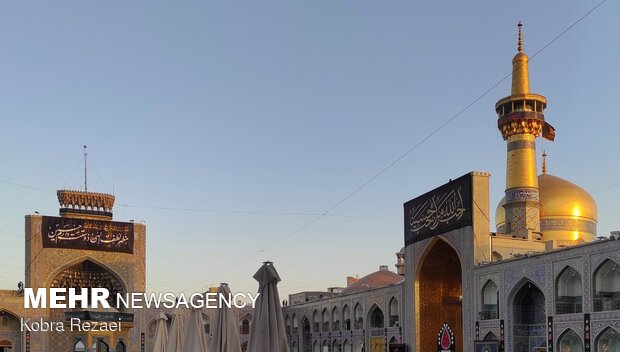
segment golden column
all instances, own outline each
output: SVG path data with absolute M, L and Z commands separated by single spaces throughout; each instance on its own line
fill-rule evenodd
M 528 67 L 528 57 L 523 51 L 522 25 L 519 21 L 518 53 L 513 58 L 512 86 L 511 95 L 501 99 L 496 103 L 495 108 L 498 115 L 498 127 L 501 132 L 503 139 L 507 141 L 507 160 L 505 197 L 506 223 L 506 232 L 519 237 L 528 237 L 531 232 L 540 232 L 540 210 L 535 141 L 544 132 L 546 138 L 552 139 L 552 127 L 545 123 L 544 116 L 547 101 L 544 96 L 530 93 Z

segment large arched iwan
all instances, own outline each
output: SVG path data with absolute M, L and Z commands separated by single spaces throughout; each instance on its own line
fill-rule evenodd
M 437 336 L 444 322 L 448 323 L 454 332 L 457 351 L 462 351 L 463 345 L 462 300 L 462 273 L 460 260 L 456 251 L 444 240 L 436 239 L 431 244 L 423 258 L 419 268 L 416 282 L 417 286 L 417 324 L 419 351 L 433 351 L 437 349 Z

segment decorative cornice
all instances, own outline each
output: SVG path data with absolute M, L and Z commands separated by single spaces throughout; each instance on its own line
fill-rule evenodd
M 88 218 L 108 220 L 112 220 L 112 210 L 115 200 L 115 196 L 110 194 L 91 192 L 67 190 L 58 190 L 57 195 L 60 206 L 60 216 L 83 218 Z
M 510 136 L 518 134 L 530 134 L 539 137 L 543 129 L 544 124 L 544 120 L 534 119 L 518 119 L 516 120 L 507 121 L 505 122 L 501 121 L 498 123 L 502 136 L 506 140 Z

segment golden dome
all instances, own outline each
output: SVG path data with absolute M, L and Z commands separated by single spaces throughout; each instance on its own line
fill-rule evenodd
M 540 193 L 541 211 L 541 218 L 546 217 L 557 217 L 568 216 L 576 218 L 581 218 L 595 221 L 598 219 L 596 202 L 590 194 L 582 188 L 568 181 L 558 177 L 547 174 L 538 175 L 538 180 Z
M 541 231 L 543 235 L 543 240 L 577 240 L 590 241 L 596 237 L 597 207 L 596 203 L 592 196 L 582 188 L 562 178 L 546 174 L 538 175 L 538 181 L 541 207 L 540 211 Z M 497 232 L 505 231 L 505 198 L 502 198 L 496 209 L 495 216 Z

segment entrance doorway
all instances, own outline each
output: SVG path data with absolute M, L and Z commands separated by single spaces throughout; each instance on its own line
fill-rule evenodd
M 455 336 L 457 351 L 463 351 L 462 312 L 462 274 L 460 260 L 455 250 L 446 242 L 440 239 L 436 239 L 427 252 L 418 270 L 416 285 L 416 304 L 418 308 L 416 315 L 416 332 L 418 344 L 420 351 L 433 351 L 437 349 L 437 336 L 444 322 L 449 324 L 453 331 Z

